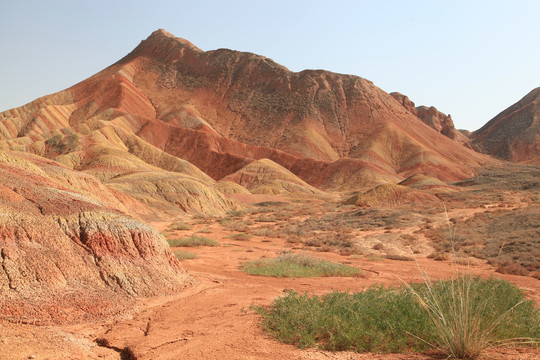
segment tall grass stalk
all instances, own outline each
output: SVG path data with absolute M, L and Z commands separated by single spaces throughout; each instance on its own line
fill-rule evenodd
M 490 347 L 520 343 L 534 342 L 533 338 L 505 338 L 513 333 L 511 328 L 515 325 L 510 321 L 506 321 L 517 308 L 524 305 L 526 301 L 515 287 L 514 291 L 503 282 L 493 279 L 489 281 L 468 275 L 458 275 L 449 280 L 433 282 L 426 280 L 423 287 L 408 286 L 426 312 L 435 330 L 431 341 L 424 340 L 432 346 L 444 352 L 450 356 L 460 359 L 475 359 L 485 350 Z M 492 298 L 496 293 L 500 296 Z M 509 289 L 503 289 L 505 285 Z M 505 299 L 500 297 L 506 295 Z

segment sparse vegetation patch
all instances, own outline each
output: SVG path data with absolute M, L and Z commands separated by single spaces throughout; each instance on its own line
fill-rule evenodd
M 469 219 L 451 226 L 450 231 L 447 226 L 426 231 L 426 235 L 433 240 L 437 252 L 442 253 L 455 251 L 460 252 L 486 260 L 497 268 L 499 272 L 520 275 L 526 275 L 530 272 L 540 271 L 540 219 L 538 206 L 532 205 L 522 209 L 511 210 L 501 209 L 477 214 Z

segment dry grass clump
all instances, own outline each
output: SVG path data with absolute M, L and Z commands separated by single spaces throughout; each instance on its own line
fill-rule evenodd
M 189 252 L 182 250 L 176 250 L 172 252 L 178 260 L 184 260 L 193 259 L 197 258 L 197 254 L 190 252 Z
M 504 261 L 497 264 L 497 267 L 495 271 L 504 274 L 517 275 L 524 276 L 528 275 L 529 271 L 524 267 L 519 264 L 512 262 L 508 261 Z
M 254 230 L 253 229 L 252 233 L 257 236 L 273 238 L 275 238 L 279 237 L 279 233 L 278 231 L 274 229 L 264 228 L 259 228 Z
M 384 258 L 391 260 L 404 261 L 414 261 L 414 259 L 410 257 L 402 255 L 398 255 L 390 254 L 389 255 L 385 255 Z
M 192 235 L 192 236 L 182 238 L 172 239 L 168 239 L 167 241 L 171 247 L 187 247 L 208 246 L 219 246 L 219 242 L 216 241 L 207 237 L 201 236 Z

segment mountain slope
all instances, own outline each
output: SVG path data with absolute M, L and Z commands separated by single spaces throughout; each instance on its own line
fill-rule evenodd
M 163 122 L 203 130 L 217 142 L 222 137 L 248 145 L 276 149 L 296 157 L 313 159 L 330 163 L 343 158 L 366 160 L 391 172 L 399 174 L 407 171 L 407 163 L 416 162 L 422 167 L 438 166 L 452 163 L 455 173 L 440 172 L 439 177 L 453 178 L 463 176 L 469 171 L 462 164 L 476 164 L 483 161 L 475 152 L 464 150 L 453 142 L 435 134 L 415 117 L 403 110 L 392 97 L 366 80 L 356 76 L 336 74 L 325 71 L 311 70 L 294 73 L 264 57 L 222 49 L 205 53 L 188 42 L 161 31 L 156 31 L 117 65 L 143 68 L 133 79 L 136 85 L 155 106 L 157 118 Z M 226 149 L 228 153 L 242 157 L 251 156 L 258 158 L 272 156 L 250 153 L 250 146 L 239 149 Z M 386 133 L 394 133 L 401 143 L 397 144 L 386 138 Z M 285 163 L 274 158 L 277 163 L 289 168 Z M 221 177 L 227 174 L 220 173 L 212 176 Z

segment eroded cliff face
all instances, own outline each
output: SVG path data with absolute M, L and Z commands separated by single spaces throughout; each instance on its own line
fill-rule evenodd
M 540 87 L 533 90 L 522 99 L 499 114 L 471 135 L 474 144 L 483 152 L 505 160 L 535 164 L 540 164 Z
M 131 305 L 135 297 L 160 295 L 174 293 L 191 284 L 192 280 L 171 253 L 165 241 L 157 231 L 124 213 L 122 203 L 95 178 L 69 170 L 57 163 L 34 156 L 2 151 L 0 155 L 0 254 L 0 317 L 7 320 L 43 323 L 51 322 L 74 321 L 112 315 L 123 311 Z M 70 174 L 66 177 L 57 178 L 60 170 Z M 85 191 L 85 184 L 92 187 L 92 191 Z M 80 184 L 77 190 L 73 185 L 76 181 Z

